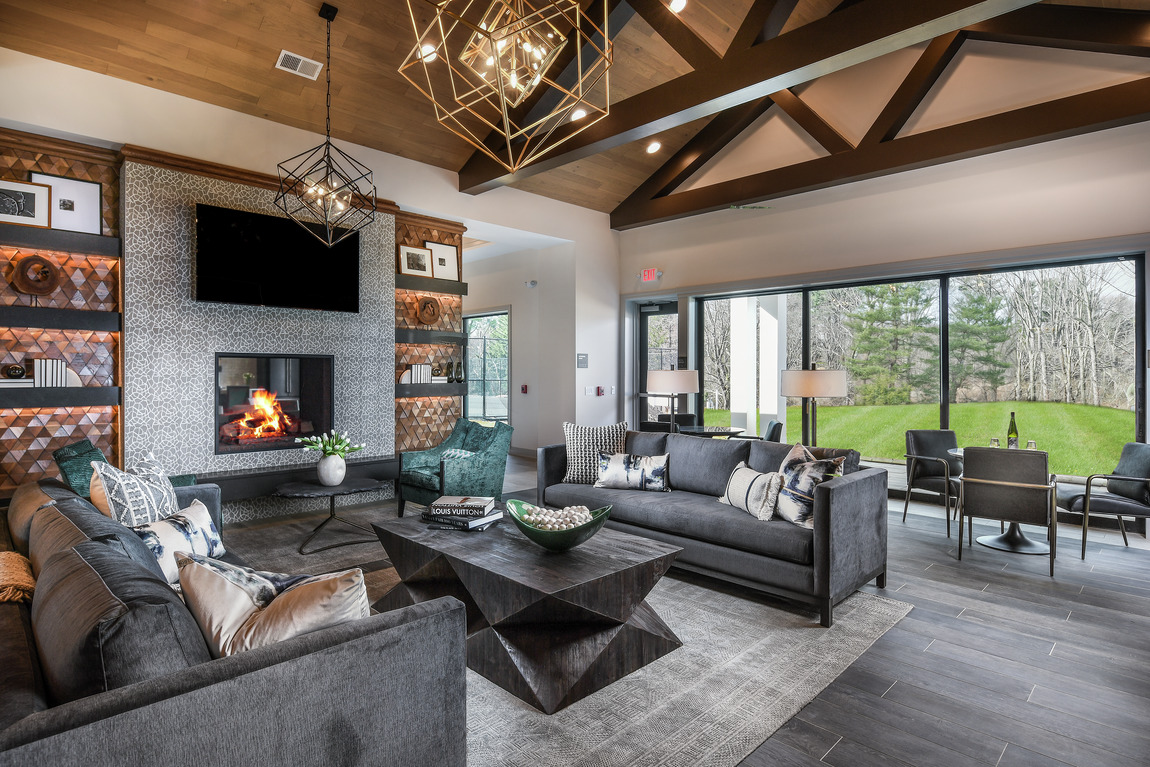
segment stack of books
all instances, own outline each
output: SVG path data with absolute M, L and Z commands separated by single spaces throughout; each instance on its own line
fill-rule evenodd
M 465 496 L 443 496 L 436 500 L 422 514 L 422 519 L 430 523 L 434 529 L 483 530 L 499 521 L 503 516 L 503 511 L 494 508 L 495 499 L 491 497 Z
M 38 387 L 67 387 L 67 367 L 63 360 L 53 359 L 33 359 L 33 386 Z

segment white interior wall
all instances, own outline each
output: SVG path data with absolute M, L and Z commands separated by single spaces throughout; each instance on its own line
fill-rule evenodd
M 539 357 L 548 359 L 546 377 L 555 380 L 548 389 L 565 398 L 562 408 L 551 402 L 537 413 L 538 422 L 553 421 L 556 430 L 564 417 L 573 417 L 585 424 L 611 423 L 617 412 L 613 397 L 574 397 L 588 385 L 612 386 L 618 382 L 619 297 L 617 239 L 605 214 L 505 187 L 475 196 L 459 193 L 456 173 L 338 140 L 339 124 L 334 126 L 337 143 L 373 171 L 378 196 L 396 201 L 403 209 L 460 221 L 480 221 L 557 238 L 570 244 L 551 249 L 547 261 L 552 273 L 538 276 L 554 293 L 547 305 L 546 327 L 576 337 L 585 351 L 593 351 L 591 368 L 576 371 L 573 342 L 569 354 L 554 354 L 557 333 L 551 333 L 541 344 Z M 265 173 L 275 173 L 277 163 L 323 141 L 321 135 L 0 47 L 0 126 L 111 146 L 130 144 Z M 471 280 L 473 267 L 465 262 L 464 280 Z M 543 434 L 555 429 L 540 425 Z

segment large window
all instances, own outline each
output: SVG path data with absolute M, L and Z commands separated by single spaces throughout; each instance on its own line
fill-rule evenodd
M 465 417 L 476 419 L 508 421 L 509 414 L 509 314 L 504 312 L 492 314 L 464 318 L 465 333 L 468 337 L 467 356 L 468 364 L 465 376 L 467 391 L 464 407 Z
M 702 400 L 705 424 L 742 426 L 750 433 L 760 433 L 766 419 L 785 412 L 787 442 L 802 440 L 800 400 L 780 402 L 777 390 L 779 369 L 813 366 L 847 371 L 848 396 L 818 401 L 818 443 L 855 448 L 868 460 L 903 461 L 907 429 L 954 428 L 960 445 L 987 445 L 993 437 L 1004 443 L 1011 412 L 1015 412 L 1023 446 L 1030 440 L 1050 454 L 1052 472 L 1083 476 L 1115 463 L 1124 443 L 1139 438 L 1138 405 L 1141 389 L 1139 320 L 1141 256 L 940 277 L 930 279 L 810 289 L 801 293 L 699 299 L 698 348 L 704 383 Z

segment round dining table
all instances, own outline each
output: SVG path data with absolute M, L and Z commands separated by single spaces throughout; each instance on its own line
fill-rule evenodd
M 1048 555 L 1050 550 L 1049 544 L 1031 539 L 1024 534 L 1019 524 L 1012 521 L 1005 532 L 998 535 L 987 535 L 976 538 L 976 542 L 983 546 L 1012 553 L 1035 555 Z M 963 457 L 963 448 L 953 448 L 948 450 L 949 454 L 959 458 Z M 961 528 L 959 532 L 961 546 Z M 1022 449 L 1020 448 L 1004 448 L 1008 449 Z

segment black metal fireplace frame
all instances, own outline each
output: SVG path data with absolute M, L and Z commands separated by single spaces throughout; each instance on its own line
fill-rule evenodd
M 292 358 L 303 360 L 318 360 L 327 362 L 324 386 L 330 394 L 328 398 L 328 417 L 329 429 L 334 428 L 335 392 L 335 356 L 320 354 L 243 352 L 216 352 L 214 356 L 213 377 L 213 410 L 218 406 L 219 390 L 220 360 L 227 358 L 256 358 L 269 359 Z M 300 448 L 294 441 L 252 448 L 233 450 L 222 450 L 218 423 L 216 423 L 214 439 L 214 455 L 239 455 L 260 452 L 266 452 Z

